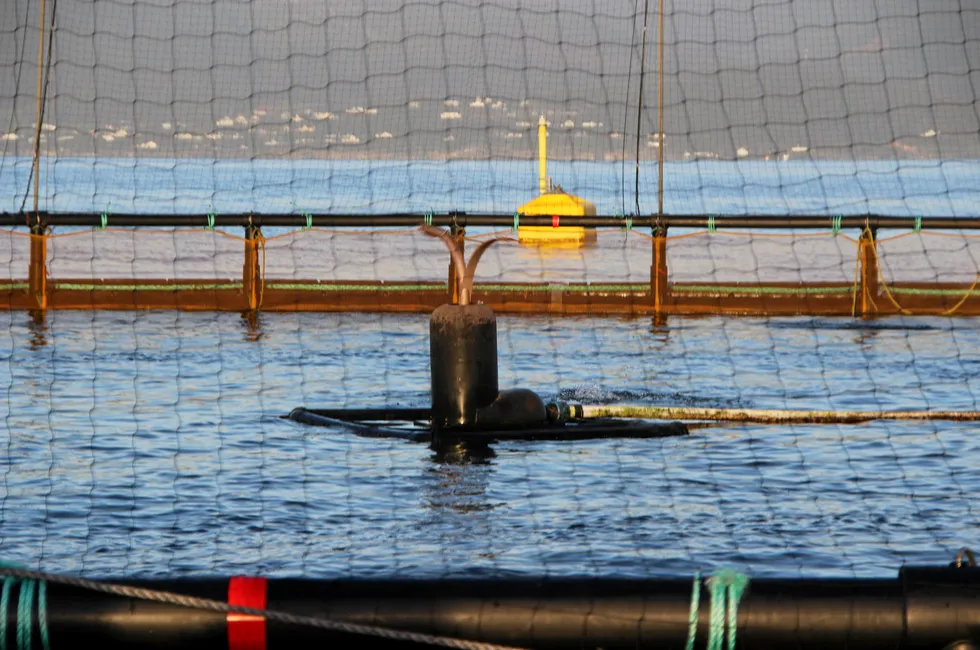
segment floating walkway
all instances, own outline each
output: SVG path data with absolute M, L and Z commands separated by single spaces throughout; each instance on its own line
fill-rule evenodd
M 473 283 L 473 300 L 504 314 L 631 315 L 662 317 L 673 315 L 789 316 L 794 315 L 848 316 L 866 318 L 894 315 L 980 316 L 980 269 L 969 268 L 973 281 L 886 281 L 878 255 L 878 229 L 892 229 L 942 236 L 958 230 L 963 238 L 979 236 L 980 218 L 911 218 L 870 215 L 861 217 L 769 216 L 726 217 L 677 215 L 661 217 L 564 216 L 560 223 L 588 229 L 619 229 L 649 241 L 650 282 L 545 282 Z M 455 296 L 459 286 L 452 271 L 443 282 L 341 280 L 326 283 L 302 278 L 302 267 L 296 268 L 297 280 L 269 279 L 266 274 L 268 252 L 262 227 L 332 228 L 351 227 L 400 230 L 448 226 L 450 235 L 464 247 L 466 227 L 552 228 L 553 217 L 536 215 L 470 215 L 454 212 L 443 215 L 392 214 L 386 215 L 112 215 L 108 226 L 126 228 L 129 237 L 139 237 L 139 228 L 244 228 L 244 238 L 222 231 L 223 236 L 242 241 L 241 279 L 104 279 L 50 276 L 48 240 L 74 233 L 52 234 L 52 228 L 91 226 L 95 231 L 81 233 L 96 237 L 107 221 L 99 215 L 47 213 L 32 215 L 0 214 L 0 226 L 31 224 L 28 232 L 9 232 L 30 239 L 30 260 L 25 260 L 22 277 L 0 281 L 0 308 L 39 311 L 50 309 L 167 309 L 254 312 L 262 311 L 387 312 L 427 313 Z M 807 230 L 848 239 L 854 246 L 853 281 L 823 282 L 671 282 L 667 256 L 671 228 L 702 229 L 692 234 L 754 231 Z M 134 261 L 134 274 L 139 275 L 139 260 Z M 855 229 L 856 238 L 843 233 Z

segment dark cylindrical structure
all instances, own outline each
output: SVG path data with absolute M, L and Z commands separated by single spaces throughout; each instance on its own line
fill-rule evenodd
M 482 305 L 447 305 L 436 308 L 430 319 L 430 358 L 433 426 L 438 430 L 472 426 L 475 422 L 478 409 L 490 405 L 498 395 L 496 320 L 493 311 Z
M 646 580 L 589 578 L 477 580 L 277 580 L 219 579 L 128 582 L 142 586 L 282 612 L 512 646 L 537 649 L 630 648 L 683 649 L 688 639 L 692 585 L 691 579 Z M 904 570 L 898 579 L 751 580 L 737 610 L 737 647 L 743 650 L 858 648 L 865 650 L 928 649 L 939 650 L 956 641 L 980 636 L 980 577 L 977 570 L 938 568 Z M 314 647 L 330 642 L 341 647 L 418 647 L 365 637 L 357 638 L 303 626 L 251 619 L 114 596 L 53 584 L 48 586 L 47 619 L 52 649 L 72 647 L 82 638 L 103 650 L 139 649 L 232 650 Z M 710 591 L 702 584 L 694 647 L 705 648 L 711 626 Z M 9 648 L 18 623 L 16 605 L 6 611 Z M 18 602 L 14 589 L 10 603 Z

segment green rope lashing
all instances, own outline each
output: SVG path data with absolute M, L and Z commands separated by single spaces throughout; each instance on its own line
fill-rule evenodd
M 204 230 L 209 231 L 213 231 L 215 224 L 215 214 L 213 208 L 209 207 L 209 212 L 207 216 L 208 222 L 204 229 Z
M 312 229 L 312 217 L 311 213 L 300 211 L 297 205 L 295 201 L 292 201 L 291 204 L 294 210 L 299 211 L 301 215 L 305 218 L 306 225 L 302 227 L 302 231 L 308 231 Z
M 735 650 L 736 644 L 737 618 L 737 610 L 738 604 L 748 584 L 748 578 L 742 574 L 726 569 L 716 573 L 707 580 L 711 595 L 711 626 L 707 650 L 721 650 L 727 626 L 728 650 Z
M 693 650 L 697 633 L 697 629 L 699 620 L 701 581 L 699 570 L 695 575 L 693 583 L 689 619 L 688 637 L 685 648 L 687 650 Z
M 520 213 L 516 211 L 513 216 L 513 223 L 511 229 L 513 231 L 519 231 Z
M 5 578 L 0 593 L 0 650 L 7 650 L 6 644 L 7 636 L 7 613 L 10 591 L 17 579 Z
M 433 221 L 433 212 L 434 211 L 430 210 L 425 213 L 424 218 L 424 225 L 429 226 L 431 226 Z
M 748 585 L 748 577 L 743 574 L 735 574 L 734 582 L 728 585 L 728 599 L 727 603 L 728 611 L 728 623 L 729 637 L 728 650 L 735 650 L 736 646 L 736 639 L 738 620 L 738 605 L 742 598 Z
M 100 225 L 96 230 L 104 230 L 107 228 L 108 216 L 110 213 L 111 202 L 107 204 L 105 209 L 100 216 Z
M 836 216 L 832 218 L 832 234 L 836 235 L 840 233 L 842 220 L 842 216 Z
M 707 229 L 709 233 L 714 233 L 717 229 L 716 230 L 715 215 L 708 215 L 708 222 Z
M 632 230 L 633 222 L 633 218 L 632 214 L 624 215 L 620 213 L 614 213 L 614 216 L 624 219 L 624 225 L 620 227 L 622 231 L 629 232 Z
M 32 611 L 34 607 L 35 590 L 37 594 L 37 620 L 43 650 L 50 650 L 50 640 L 48 628 L 46 583 L 44 581 L 24 580 L 8 576 L 4 578 L 3 584 L 0 590 L 0 650 L 7 650 L 7 614 L 11 591 L 15 584 L 20 584 L 16 616 L 16 638 L 17 650 L 32 650 L 33 636 L 33 630 Z M 1 561 L 2 565 L 20 568 L 15 565 Z
M 727 633 L 727 650 L 736 650 L 737 619 L 738 605 L 749 583 L 748 576 L 726 569 L 717 572 L 705 581 L 710 593 L 710 624 L 707 650 L 721 650 Z M 699 571 L 695 576 L 692 591 L 688 635 L 685 650 L 693 650 L 695 643 L 699 618 L 701 581 Z
M 48 628 L 47 607 L 46 608 L 47 598 L 47 583 L 40 580 L 38 588 L 38 623 L 43 650 L 50 650 L 50 640 Z
M 20 588 L 20 594 L 17 613 L 17 644 L 18 650 L 30 650 L 32 646 L 32 636 L 31 613 L 34 598 L 35 586 L 35 581 L 22 581 Z
M 919 233 L 921 232 L 922 224 L 922 217 L 920 216 L 916 216 L 915 218 L 915 222 L 913 230 L 914 233 Z
M 708 650 L 721 650 L 722 644 L 725 634 L 725 625 L 726 621 L 725 616 L 724 598 L 725 586 L 714 577 L 708 579 L 707 584 L 709 588 L 710 598 L 710 622 L 709 637 L 707 646 Z

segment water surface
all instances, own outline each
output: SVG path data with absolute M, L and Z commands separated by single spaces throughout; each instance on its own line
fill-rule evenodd
M 975 423 L 872 423 L 854 426 L 745 426 L 702 429 L 683 439 L 500 444 L 486 457 L 440 455 L 420 444 L 360 438 L 339 430 L 313 428 L 279 419 L 294 406 L 427 405 L 427 317 L 338 314 L 264 314 L 252 323 L 236 314 L 160 312 L 57 312 L 40 323 L 20 311 L 0 314 L 0 379 L 3 426 L 0 492 L 0 545 L 4 558 L 53 571 L 136 576 L 253 573 L 312 576 L 507 574 L 673 575 L 730 565 L 757 575 L 892 576 L 902 563 L 945 563 L 980 534 L 975 498 L 980 447 Z M 885 409 L 977 409 L 980 320 L 960 319 L 673 318 L 661 328 L 644 319 L 499 317 L 500 385 L 531 387 L 547 396 L 592 403 L 677 404 L 786 408 Z

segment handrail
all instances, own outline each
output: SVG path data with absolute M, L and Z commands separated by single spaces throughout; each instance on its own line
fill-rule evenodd
M 843 216 L 803 215 L 735 215 L 679 214 L 658 216 L 650 214 L 639 217 L 615 215 L 559 217 L 558 226 L 597 228 L 649 227 L 656 229 L 679 228 L 742 229 L 824 229 L 829 230 L 852 229 L 885 229 L 980 230 L 980 217 L 958 217 L 938 216 L 904 217 L 872 214 Z M 368 227 L 372 228 L 420 226 L 424 224 L 446 227 L 512 227 L 515 221 L 513 212 L 505 214 L 453 212 L 426 215 L 406 212 L 377 214 L 330 213 L 291 214 L 234 213 L 218 214 L 137 214 L 113 213 L 108 220 L 108 225 L 123 227 L 205 227 L 212 226 L 235 227 Z M 16 213 L 0 212 L 0 226 L 85 227 L 105 226 L 100 213 L 62 212 Z M 520 226 L 555 226 L 555 217 L 543 215 L 519 215 Z

